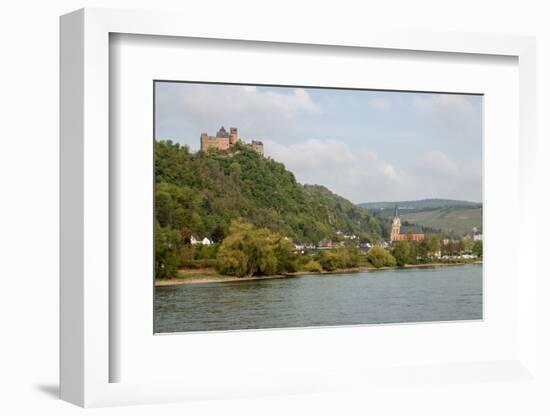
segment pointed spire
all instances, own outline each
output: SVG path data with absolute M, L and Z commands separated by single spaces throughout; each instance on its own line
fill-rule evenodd
M 398 206 L 397 204 L 395 205 L 394 218 L 398 218 L 399 216 Z

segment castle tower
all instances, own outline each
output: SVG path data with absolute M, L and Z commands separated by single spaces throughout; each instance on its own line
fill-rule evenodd
M 207 151 L 208 147 L 208 142 L 209 138 L 207 133 L 201 133 L 200 140 L 200 145 L 201 151 Z
M 401 224 L 399 216 L 398 206 L 396 204 L 395 208 L 394 217 L 392 222 L 392 226 L 391 230 L 390 239 L 391 242 L 396 241 L 399 239 Z
M 256 152 L 262 156 L 264 155 L 264 147 L 263 142 L 254 140 L 252 140 L 251 145 L 251 146 Z
M 229 136 L 227 132 L 224 127 L 225 126 L 221 126 L 220 130 L 217 132 L 216 137 L 217 138 L 228 138 Z
M 229 138 L 229 142 L 231 145 L 236 144 L 239 140 L 238 135 L 238 131 L 236 127 L 231 127 L 230 129 Z

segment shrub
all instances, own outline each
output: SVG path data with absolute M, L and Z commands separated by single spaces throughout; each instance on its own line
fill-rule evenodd
M 197 260 L 185 260 L 181 262 L 181 267 L 190 269 L 211 268 L 216 267 L 217 265 L 217 260 L 215 259 L 201 259 Z
M 340 258 L 340 267 L 345 268 L 351 268 L 358 267 L 360 262 L 360 253 L 357 248 L 352 246 L 348 246 L 337 250 L 337 252 Z
M 219 244 L 205 245 L 201 244 L 197 244 L 197 248 L 195 251 L 194 255 L 196 260 L 209 259 L 215 259 L 219 248 Z
M 304 270 L 309 272 L 313 272 L 317 273 L 322 272 L 322 268 L 323 269 L 321 265 L 318 261 L 312 260 L 310 260 L 303 266 Z
M 354 247 L 343 247 L 335 250 L 325 251 L 322 252 L 319 257 L 319 261 L 321 265 L 324 269 L 328 271 L 332 271 L 337 269 L 341 269 L 357 267 L 359 266 L 360 259 L 360 255 L 358 249 Z
M 319 258 L 319 262 L 323 269 L 327 271 L 333 271 L 340 267 L 341 267 L 341 260 L 339 255 L 334 251 L 323 251 Z
M 396 265 L 396 259 L 386 250 L 380 247 L 372 247 L 367 254 L 367 258 L 370 263 L 376 268 L 385 267 L 391 267 Z

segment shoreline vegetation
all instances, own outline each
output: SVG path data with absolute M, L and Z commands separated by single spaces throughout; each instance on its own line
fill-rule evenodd
M 474 260 L 476 261 L 448 262 L 437 262 L 418 264 L 409 264 L 401 266 L 369 267 L 357 267 L 316 272 L 304 271 L 270 275 L 238 277 L 234 276 L 222 275 L 213 268 L 195 269 L 182 269 L 178 271 L 177 277 L 164 279 L 155 279 L 155 287 L 182 285 L 216 283 L 227 283 L 247 281 L 254 281 L 293 278 L 312 275 L 331 275 L 350 274 L 368 272 L 374 272 L 388 270 L 418 269 L 423 268 L 434 268 L 460 266 L 471 264 L 482 264 L 483 260 Z

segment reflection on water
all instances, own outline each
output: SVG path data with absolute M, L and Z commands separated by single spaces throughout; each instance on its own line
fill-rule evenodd
M 460 266 L 426 269 L 393 270 L 337 275 L 310 275 L 297 278 L 155 287 L 155 332 L 172 332 L 320 326 L 385 323 L 467 320 L 482 319 L 482 269 L 481 265 Z

